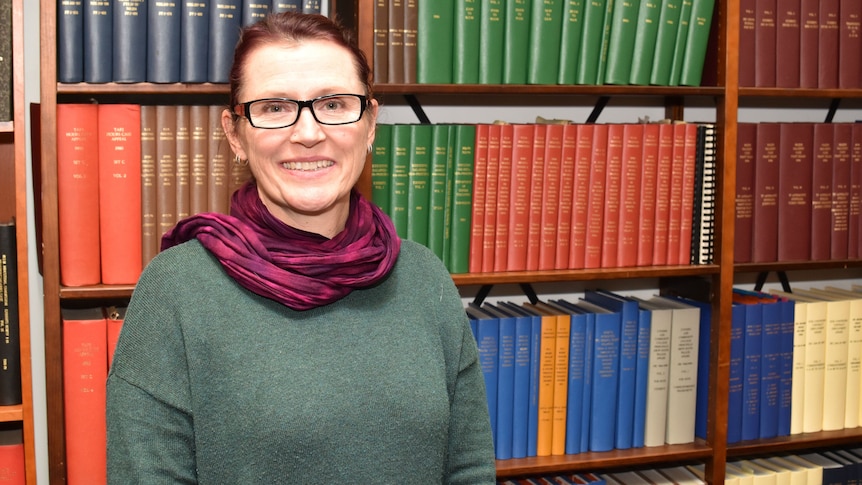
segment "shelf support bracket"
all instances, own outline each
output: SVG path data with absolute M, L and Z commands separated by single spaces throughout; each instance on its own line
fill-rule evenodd
M 408 103 L 421 124 L 431 124 L 430 119 L 424 111 L 421 105 L 415 95 L 411 94 L 405 94 L 404 97 Z
M 832 123 L 835 115 L 840 104 L 841 100 L 840 98 L 833 98 L 830 102 L 830 106 L 829 106 L 825 122 L 828 123 Z
M 791 288 L 785 271 L 775 271 L 784 292 L 791 293 Z M 764 285 L 769 274 L 769 271 L 765 271 L 759 273 L 754 287 L 755 291 L 761 291 Z
M 473 301 L 474 304 L 481 306 L 487 296 L 488 296 L 494 285 L 492 284 L 487 284 L 480 287 Z M 538 302 L 539 300 L 535 291 L 530 283 L 520 283 L 519 285 L 521 289 L 530 302 L 534 304 Z
M 597 101 L 592 111 L 588 117 L 586 123 L 588 124 L 592 124 L 596 123 L 603 110 L 607 105 L 610 99 L 610 96 L 600 96 Z

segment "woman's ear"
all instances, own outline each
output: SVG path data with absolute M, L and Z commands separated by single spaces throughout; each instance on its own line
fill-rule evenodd
M 224 109 L 221 114 L 221 124 L 227 140 L 230 145 L 232 152 L 241 159 L 247 160 L 248 158 L 240 142 L 236 132 L 237 127 L 236 124 L 237 119 L 235 119 L 233 114 L 228 109 Z

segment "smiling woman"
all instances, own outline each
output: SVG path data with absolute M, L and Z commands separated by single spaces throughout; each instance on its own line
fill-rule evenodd
M 247 163 L 253 178 L 233 195 L 230 215 L 207 213 L 184 219 L 162 239 L 162 253 L 147 266 L 132 296 L 108 380 L 108 474 L 110 483 L 333 483 L 346 479 L 358 483 L 494 484 L 495 467 L 485 389 L 476 346 L 458 293 L 442 262 L 425 247 L 398 238 L 388 217 L 354 189 L 374 139 L 378 105 L 373 96 L 368 63 L 347 32 L 329 19 L 317 15 L 274 14 L 242 31 L 231 73 L 231 103 L 220 119 L 238 163 Z

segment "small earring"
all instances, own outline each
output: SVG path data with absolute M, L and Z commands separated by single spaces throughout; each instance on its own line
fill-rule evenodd
M 243 167 L 248 165 L 248 160 L 246 159 L 244 160 L 239 157 L 239 155 L 235 155 L 235 165 L 240 166 L 238 167 Z
M 369 154 L 373 152 L 373 145 L 371 144 L 369 144 L 367 148 L 367 150 Z

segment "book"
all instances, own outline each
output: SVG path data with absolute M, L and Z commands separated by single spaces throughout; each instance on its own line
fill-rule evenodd
M 26 471 L 25 452 L 23 440 L 23 433 L 20 427 L 15 423 L 6 423 L 0 427 L 0 466 L 2 466 L 2 474 L 0 478 L 5 485 L 25 485 L 26 481 Z
M 556 267 L 556 257 L 559 240 L 558 236 L 561 189 L 561 175 L 563 132 L 563 125 L 557 124 L 548 124 L 545 133 L 545 150 L 543 160 L 544 164 L 542 186 L 541 241 L 539 249 L 539 270 L 550 270 Z
M 670 234 L 670 217 L 674 138 L 673 133 L 674 129 L 672 124 L 662 122 L 659 126 L 659 141 L 657 157 L 656 182 L 656 198 L 654 226 L 653 235 L 654 233 L 652 265 L 668 265 L 668 251 Z
M 483 123 L 475 125 L 475 130 L 473 188 L 471 216 L 472 221 L 470 239 L 470 254 L 469 273 L 482 272 L 486 263 L 484 259 L 485 249 L 485 220 L 488 185 L 487 181 L 489 166 L 490 133 L 493 125 Z M 494 184 L 491 189 L 495 189 Z M 491 265 L 490 260 L 487 264 Z
M 554 342 L 555 347 L 554 356 L 554 368 L 551 443 L 551 455 L 564 455 L 566 446 L 566 432 L 569 376 L 568 375 L 571 340 L 571 316 L 569 312 L 563 311 L 545 302 L 539 301 L 530 307 L 542 316 L 549 316 L 556 319 Z
M 813 159 L 813 125 L 809 123 L 780 123 L 780 129 L 778 198 L 777 261 L 807 261 L 811 251 L 810 241 L 811 227 L 811 174 Z
M 500 125 L 499 149 L 496 158 L 497 177 L 496 182 L 496 206 L 493 210 L 495 217 L 492 226 L 494 230 L 493 261 L 493 271 L 505 271 L 509 269 L 508 256 L 511 238 L 510 222 L 512 209 L 511 205 L 512 181 L 513 147 L 514 125 L 506 123 Z
M 181 27 L 181 6 L 179 2 L 151 2 L 147 10 L 148 15 L 146 52 L 147 56 L 147 81 L 155 83 L 173 83 L 180 81 L 180 45 L 182 36 Z M 215 6 L 219 8 L 221 4 L 217 2 Z
M 754 204 L 753 209 L 752 262 L 772 262 L 777 260 L 778 198 L 780 127 L 779 123 L 759 123 L 757 127 L 757 140 L 754 164 L 755 174 L 754 178 L 753 195 Z
M 497 320 L 498 328 L 497 373 L 497 381 L 495 454 L 497 459 L 510 459 L 513 455 L 514 411 L 515 389 L 515 368 L 516 348 L 515 317 L 509 313 L 487 302 L 482 305 L 482 309 Z
M 588 354 L 586 346 L 587 342 L 588 329 L 594 322 L 591 316 L 570 305 L 565 305 L 551 301 L 548 305 L 553 305 L 569 315 L 570 323 L 568 357 L 566 408 L 567 419 L 565 437 L 565 454 L 575 454 L 585 451 L 581 447 L 581 441 L 585 432 L 583 428 L 583 416 L 585 412 L 585 406 L 584 397 L 588 380 L 585 374 L 588 368 L 586 361 Z
M 589 190 L 590 196 L 588 202 L 584 268 L 597 268 L 601 266 L 603 226 L 606 176 L 606 169 L 608 157 L 608 125 L 597 124 L 593 126 L 592 149 L 592 160 L 590 168 Z
M 679 84 L 681 74 L 682 62 L 687 46 L 689 28 L 689 24 L 691 20 L 692 0 L 682 0 L 680 8 L 679 17 L 670 66 L 670 72 L 668 78 L 668 84 L 672 86 L 680 85 Z
M 818 88 L 819 43 L 820 13 L 820 4 L 819 0 L 800 0 L 800 58 L 799 62 L 800 66 L 799 87 L 804 88 Z
M 105 40 L 112 39 L 113 17 L 113 2 L 107 2 L 96 0 L 83 0 L 83 81 L 89 83 L 105 83 L 111 81 L 113 72 L 112 65 L 112 45 Z
M 781 46 L 782 55 L 780 59 L 776 58 L 775 71 L 775 86 L 785 88 L 799 87 L 800 81 L 800 62 L 801 56 L 800 45 L 801 35 L 800 0 L 794 0 L 776 3 L 776 46 Z
M 530 14 L 530 33 L 528 37 L 527 52 L 527 84 L 556 84 L 558 72 L 557 64 L 560 58 L 563 19 L 564 13 L 564 0 L 550 0 L 546 2 L 532 2 Z
M 661 13 L 660 2 L 641 0 L 639 6 L 632 52 L 629 83 L 635 85 L 648 85 L 650 77 L 655 49 L 655 45 L 659 22 L 659 18 Z
M 575 78 L 575 84 L 594 85 L 598 83 L 598 70 L 602 49 L 602 41 L 605 23 L 604 19 L 607 9 L 608 0 L 599 0 L 597 1 L 585 1 L 583 9 L 583 17 L 581 31 L 580 50 L 578 54 L 578 66 Z
M 862 8 L 862 4 L 849 0 L 841 0 L 839 7 L 839 32 L 838 55 L 836 61 L 838 68 L 838 88 L 843 89 L 850 89 L 862 87 L 862 63 L 859 59 L 858 54 L 862 48 Z
M 537 418 L 536 449 L 535 456 L 548 456 L 552 455 L 553 439 L 554 395 L 555 391 L 556 353 L 557 320 L 556 316 L 542 312 L 535 308 L 533 304 L 526 303 L 522 306 L 540 319 L 539 356 L 539 367 L 537 397 Z
M 387 9 L 388 19 L 387 47 L 388 51 L 387 61 L 388 71 L 387 78 L 389 83 L 404 83 L 405 79 L 406 63 L 405 59 L 406 5 L 409 0 L 389 0 Z
M 530 216 L 530 194 L 532 170 L 533 135 L 534 129 L 531 124 L 514 124 L 512 137 L 511 188 L 509 220 L 508 224 L 509 232 L 508 252 L 506 256 L 508 271 L 524 271 L 527 267 L 527 259 Z
M 139 278 L 142 268 L 141 181 L 141 105 L 129 104 L 98 104 L 98 121 L 99 227 L 101 280 L 102 284 L 135 284 Z
M 447 233 L 447 224 L 446 216 L 448 212 L 449 204 L 447 197 L 447 180 L 452 157 L 449 144 L 449 134 L 451 130 L 451 125 L 432 125 L 432 134 L 431 145 L 432 149 L 429 173 L 429 199 L 428 246 L 442 261 L 444 257 L 444 248 L 448 242 Z M 378 125 L 377 136 L 380 136 L 380 125 Z M 476 190 L 474 183 L 474 195 Z M 472 252 L 470 258 L 472 264 Z
M 471 200 L 473 189 L 473 170 L 475 138 L 476 132 L 474 125 L 461 124 L 455 125 L 454 136 L 449 138 L 454 140 L 453 163 L 453 183 L 451 204 L 452 210 L 450 236 L 450 246 L 451 250 L 449 264 L 450 273 L 468 273 L 469 264 L 471 225 Z
M 734 262 L 740 263 L 751 262 L 752 255 L 753 221 L 754 207 L 755 159 L 757 140 L 757 123 L 738 123 L 736 178 L 735 183 L 736 188 L 734 206 Z
M 581 46 L 581 41 L 583 22 L 584 0 L 566 0 L 564 5 L 561 29 L 560 52 L 557 74 L 557 84 L 565 85 L 575 83 Z M 507 5 L 512 5 L 513 1 L 525 3 L 525 0 L 509 0 Z M 514 41 L 509 41 L 507 36 L 507 43 L 514 45 Z M 521 50 L 513 47 L 511 51 Z M 526 38 L 527 32 L 522 37 Z
M 209 107 L 205 105 L 190 105 L 189 110 L 189 146 L 190 158 L 189 163 L 190 167 L 189 212 L 192 215 L 206 212 L 208 207 L 208 176 L 209 122 Z M 379 136 L 379 126 L 376 134 Z
M 503 80 L 503 51 L 505 34 L 505 12 L 506 2 L 502 0 L 480 0 L 479 15 L 479 53 L 479 84 L 501 84 Z
M 829 259 L 831 251 L 833 183 L 834 124 L 829 123 L 815 123 L 814 128 L 814 159 L 812 164 L 811 233 L 811 249 L 810 260 L 817 261 Z
M 388 22 L 389 16 L 388 10 L 390 1 L 386 0 L 374 0 L 373 23 L 373 31 L 374 35 L 373 48 L 373 75 L 375 83 L 388 83 L 388 74 L 389 26 Z M 291 4 L 290 9 L 301 9 L 301 4 L 297 1 L 295 6 Z M 274 5 L 274 12 L 279 11 L 278 7 Z
M 682 7 L 682 0 L 662 0 L 660 10 L 656 36 L 654 54 L 650 74 L 649 83 L 655 85 L 669 85 L 676 35 L 679 29 L 680 14 Z
M 227 83 L 231 64 L 233 59 L 233 51 L 238 40 L 242 21 L 241 15 L 242 0 L 221 0 L 210 5 L 207 72 L 207 81 L 213 83 Z
M 848 259 L 854 259 L 859 257 L 860 251 L 860 244 L 862 233 L 862 125 L 858 125 L 854 123 L 851 129 L 852 133 L 851 138 L 851 171 L 849 212 L 848 233 Z
M 112 25 L 112 81 L 120 83 L 135 83 L 147 81 L 147 42 L 148 2 L 141 0 L 125 0 L 114 3 Z
M 684 187 L 687 183 L 687 175 L 685 155 L 686 123 L 673 123 L 672 135 L 671 166 L 668 213 L 667 233 L 666 264 L 673 265 L 687 263 L 689 259 L 687 254 L 685 261 L 680 261 L 680 253 L 682 246 L 682 225 L 684 200 L 688 197 L 684 192 Z
M 177 181 L 176 162 L 177 107 L 173 105 L 157 105 L 156 110 L 156 154 L 155 158 L 156 212 L 156 232 L 160 238 L 177 223 L 177 200 L 176 185 Z
M 82 82 L 84 78 L 84 27 L 83 23 L 84 13 L 83 2 L 72 2 L 64 3 L 60 2 L 57 7 L 57 81 L 63 83 L 69 83 Z
M 573 131 L 575 136 L 572 199 L 568 265 L 569 269 L 580 269 L 584 266 L 588 213 L 590 197 L 590 181 L 593 125 L 587 124 L 572 124 L 564 128 L 564 135 Z
M 18 259 L 16 237 L 16 226 L 14 222 L 1 222 L 0 227 L 0 333 L 3 337 L 0 341 L 0 393 L 0 405 L 9 405 L 22 404 L 22 388 L 20 354 L 20 342 L 18 287 Z
M 430 172 L 432 133 L 432 124 L 418 124 L 410 126 L 410 138 L 408 156 L 407 201 L 407 221 L 406 232 L 407 238 L 426 246 L 428 242 L 430 187 Z
M 703 76 L 703 71 L 710 34 L 715 6 L 715 0 L 693 0 L 687 35 L 686 46 L 681 63 L 679 80 L 678 84 L 684 86 L 700 86 Z
M 831 217 L 830 258 L 834 260 L 846 259 L 848 255 L 850 198 L 851 168 L 852 125 L 848 123 L 833 123 L 833 132 L 832 175 Z
M 776 40 L 777 0 L 755 0 L 755 28 L 754 32 L 755 42 L 754 46 L 755 56 L 755 87 L 776 87 L 776 65 L 778 61 Z
M 480 9 L 481 5 L 478 0 L 455 0 L 453 50 L 453 82 L 457 84 L 473 84 L 479 82 L 479 63 Z M 394 82 L 390 78 L 389 82 Z
M 497 432 L 497 414 L 499 377 L 498 377 L 500 345 L 499 338 L 499 318 L 489 313 L 474 302 L 465 307 L 467 314 L 471 322 L 479 354 L 479 364 L 482 370 L 486 391 L 486 396 L 496 454 Z
M 741 434 L 741 440 L 758 439 L 760 432 L 761 394 L 761 380 L 763 337 L 763 318 L 762 305 L 757 298 L 734 291 L 733 297 L 734 303 L 740 304 L 744 308 L 743 357 Z
M 838 63 L 836 59 L 839 54 L 840 26 L 840 0 L 820 0 L 819 4 L 818 25 L 818 38 L 817 42 L 818 52 L 817 88 L 824 89 L 833 89 L 838 87 Z
M 727 436 L 727 443 L 732 444 L 742 440 L 742 419 L 744 403 L 743 394 L 743 382 L 745 375 L 745 326 L 746 306 L 734 303 L 731 308 L 730 353 L 728 387 Z
M 452 74 L 453 66 L 453 48 L 452 41 L 454 33 L 454 0 L 441 0 L 433 2 L 418 2 L 418 15 L 416 69 L 416 78 L 418 83 L 441 84 L 450 84 L 453 80 Z
M 156 133 L 157 129 L 155 105 L 141 105 L 140 109 L 141 115 L 141 144 L 140 151 L 141 159 L 140 163 L 141 175 L 141 236 L 142 268 L 160 251 L 160 239 L 157 229 L 156 165 Z
M 514 357 L 512 419 L 512 435 L 511 458 L 523 458 L 528 456 L 531 390 L 531 381 L 536 364 L 533 351 L 534 328 L 535 324 L 533 316 L 522 310 L 519 306 L 506 302 L 502 302 L 497 305 L 498 310 L 506 313 L 514 319 Z
M 548 125 L 536 122 L 533 126 L 533 147 L 530 197 L 530 208 L 528 229 L 527 264 L 527 270 L 537 270 L 539 266 L 540 249 L 542 238 L 542 214 L 544 191 L 544 163 L 546 140 L 546 129 Z
M 57 104 L 57 163 L 60 281 L 64 286 L 81 286 L 97 284 L 101 281 L 99 222 L 99 173 L 98 158 L 99 148 L 98 125 L 98 107 L 94 104 Z
M 637 299 L 639 307 L 642 311 L 650 312 L 651 322 L 649 342 L 649 369 L 647 379 L 646 408 L 645 413 L 644 446 L 648 447 L 665 445 L 665 441 L 668 415 L 667 411 L 671 349 L 672 319 L 672 309 L 661 306 L 649 300 Z
M 181 3 L 181 17 L 180 28 L 181 34 L 179 50 L 180 63 L 179 72 L 179 81 L 185 83 L 203 83 L 208 81 L 208 61 L 210 14 L 211 4 L 210 0 L 201 0 L 199 1 L 185 1 Z
M 570 259 L 572 240 L 573 203 L 575 195 L 575 162 L 577 138 L 577 126 L 571 123 L 567 123 L 563 125 L 561 137 L 559 194 L 559 208 L 557 212 L 558 219 L 556 232 L 557 236 L 554 264 L 556 269 L 570 269 Z
M 822 289 L 814 288 L 810 290 L 824 295 L 824 297 L 841 298 L 848 300 L 850 306 L 848 313 L 849 317 L 847 331 L 847 377 L 845 387 L 845 415 L 844 428 L 856 428 L 860 420 L 860 374 L 862 374 L 862 338 L 862 295 L 835 287 L 828 286 Z
M 302 12 L 303 8 L 303 4 L 302 0 L 273 0 L 272 5 L 272 13 L 289 12 Z
M 642 141 L 643 151 L 640 167 L 641 184 L 640 191 L 640 207 L 638 233 L 637 266 L 647 266 L 653 263 L 653 250 L 655 230 L 657 194 L 658 166 L 659 125 L 652 123 L 645 123 L 643 129 L 643 137 Z
M 371 164 L 371 200 L 387 214 L 391 214 L 391 188 L 390 184 L 391 170 L 391 136 L 393 128 L 392 124 L 379 123 L 376 128 Z
M 613 2 L 613 9 L 607 54 L 606 69 L 603 81 L 608 84 L 619 84 L 624 85 L 629 83 L 633 58 L 633 52 L 638 16 L 641 0 L 621 0 Z
M 481 222 L 482 233 L 481 240 L 481 272 L 488 272 L 493 271 L 495 264 L 494 258 L 496 254 L 496 228 L 498 201 L 500 197 L 499 190 L 499 180 L 500 146 L 502 127 L 502 123 L 493 123 L 487 129 L 487 146 L 486 153 L 478 158 L 485 161 L 485 168 L 479 170 L 479 174 L 484 173 L 484 177 L 480 179 L 474 175 L 475 180 L 484 180 L 484 201 L 483 218 Z
M 105 404 L 106 395 L 105 382 L 107 378 L 106 321 L 102 308 L 87 308 L 83 309 L 62 309 L 63 383 L 64 417 L 67 461 L 66 474 L 68 481 L 77 483 L 106 484 L 106 462 L 107 458 Z
M 190 216 L 191 192 L 191 158 L 190 145 L 191 141 L 190 128 L 190 105 L 176 105 L 176 170 L 176 216 L 178 222 Z M 232 183 L 239 183 L 241 165 L 234 164 L 231 174 Z
M 756 28 L 756 13 L 757 9 L 756 0 L 740 0 L 739 11 L 739 39 L 740 45 L 755 46 L 756 36 L 755 32 Z M 739 87 L 751 87 L 755 86 L 756 55 L 754 47 L 745 49 L 739 49 Z
M 623 147 L 624 141 L 624 126 L 620 124 L 608 124 L 607 155 L 605 170 L 605 184 L 604 188 L 605 198 L 603 209 L 603 215 L 601 259 L 601 267 L 618 267 L 618 259 L 621 205 L 620 194 L 622 182 Z
M 613 0 L 608 0 L 605 5 L 605 10 L 603 16 L 603 20 L 601 38 L 601 42 L 598 51 L 598 63 L 596 67 L 596 84 L 601 85 L 606 83 L 605 77 L 607 65 L 609 44 L 612 31 L 614 6 L 617 2 Z
M 208 186 L 209 190 L 208 211 L 227 214 L 229 209 L 228 177 L 229 165 L 233 160 L 232 153 L 221 124 L 221 114 L 224 108 L 218 105 L 210 105 L 208 116 L 209 123 L 208 170 Z

